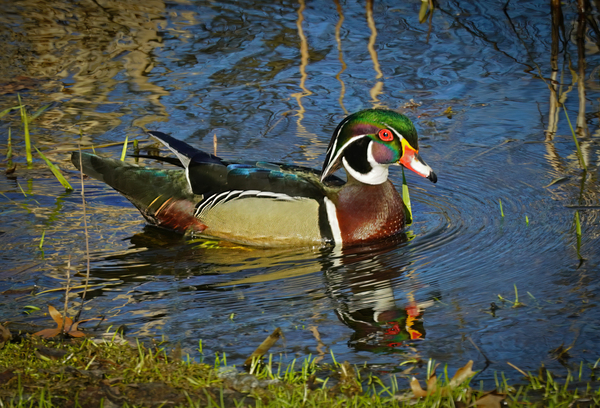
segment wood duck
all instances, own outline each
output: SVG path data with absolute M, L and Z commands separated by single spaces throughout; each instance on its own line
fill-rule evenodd
M 405 225 L 405 210 L 402 198 L 388 179 L 388 167 L 393 164 L 402 165 L 435 183 L 437 176 L 418 154 L 418 136 L 413 124 L 406 116 L 389 110 L 369 109 L 349 115 L 337 127 L 329 144 L 322 172 L 304 167 L 267 162 L 228 161 L 197 149 L 164 133 L 153 131 L 148 132 L 173 152 L 178 158 L 147 156 L 177 165 L 183 169 L 161 169 L 137 166 L 121 161 L 78 152 L 72 154 L 72 163 L 87 175 L 103 181 L 121 193 L 135 205 L 150 224 L 180 232 L 255 246 L 315 246 L 340 245 L 345 247 L 393 236 L 402 232 Z M 343 166 L 347 174 L 346 182 L 332 174 Z

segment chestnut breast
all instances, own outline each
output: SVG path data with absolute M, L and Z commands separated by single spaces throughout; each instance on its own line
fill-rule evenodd
M 344 244 L 351 244 L 360 241 L 365 241 L 379 239 L 394 235 L 402 231 L 405 225 L 404 206 L 400 195 L 389 180 L 381 184 L 371 185 L 359 183 L 347 183 L 339 192 L 336 203 L 339 226 Z

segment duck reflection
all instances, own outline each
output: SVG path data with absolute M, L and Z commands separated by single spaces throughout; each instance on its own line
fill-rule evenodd
M 130 282 L 138 282 L 142 276 L 178 276 L 180 281 L 190 278 L 192 285 L 186 288 L 178 287 L 176 291 L 219 291 L 223 293 L 238 291 L 264 283 L 271 285 L 275 282 L 279 291 L 296 295 L 304 291 L 314 298 L 327 299 L 339 320 L 353 331 L 347 343 L 353 350 L 377 352 L 403 352 L 426 336 L 423 320 L 425 307 L 431 302 L 416 302 L 413 293 L 417 280 L 413 277 L 407 236 L 403 234 L 385 242 L 346 249 L 269 249 L 245 247 L 223 242 L 183 240 L 179 235 L 148 226 L 130 239 L 132 246 L 125 251 L 104 258 L 98 267 L 92 270 L 92 276 L 99 278 L 117 278 L 123 286 Z M 151 293 L 142 290 L 130 301 L 137 304 Z M 297 286 L 300 279 L 308 285 L 305 290 Z M 324 293 L 318 288 L 321 278 L 324 285 Z M 91 296 L 100 295 L 103 291 L 94 291 Z M 163 296 L 178 296 L 165 291 Z
M 410 262 L 399 263 L 399 257 L 395 255 L 409 240 L 404 234 L 393 240 L 344 250 L 341 259 L 344 264 L 342 268 L 332 268 L 325 272 L 329 294 L 336 304 L 335 312 L 340 320 L 354 331 L 348 343 L 350 347 L 356 350 L 365 350 L 375 352 L 399 351 L 416 340 L 425 338 L 423 319 L 426 303 L 417 304 L 411 292 L 407 292 L 404 299 L 397 300 L 394 288 L 401 287 L 402 280 L 407 280 L 407 273 L 410 269 Z

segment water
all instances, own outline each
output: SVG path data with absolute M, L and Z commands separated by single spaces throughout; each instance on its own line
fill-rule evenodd
M 84 144 L 113 157 L 121 155 L 121 146 L 97 147 L 135 139 L 148 148 L 144 128 L 166 132 L 211 152 L 216 134 L 220 157 L 274 160 L 321 168 L 332 130 L 347 113 L 370 107 L 397 108 L 413 118 L 420 135 L 421 154 L 440 178 L 437 184 L 407 173 L 415 219 L 405 243 L 388 242 L 351 250 L 258 249 L 194 242 L 148 226 L 126 199 L 96 180 L 85 180 L 90 248 L 91 284 L 84 316 L 106 315 L 102 328 L 126 324 L 130 335 L 144 339 L 165 337 L 199 359 L 198 340 L 202 338 L 205 355 L 226 352 L 228 362 L 240 364 L 271 331 L 281 326 L 286 338 L 271 350 L 286 361 L 311 354 L 329 362 L 331 350 L 339 361 L 368 365 L 378 373 L 401 371 L 407 358 L 435 359 L 455 368 L 473 359 L 478 370 L 492 361 L 482 378 L 491 378 L 494 370 L 503 370 L 514 380 L 521 376 L 506 364 L 507 360 L 525 370 L 535 370 L 541 363 L 558 370 L 575 362 L 594 363 L 598 358 L 598 258 L 600 254 L 598 165 L 599 59 L 595 33 L 588 27 L 585 38 L 585 102 L 580 106 L 578 92 L 577 16 L 574 2 L 562 5 L 567 38 L 560 38 L 556 80 L 573 126 L 587 126 L 578 139 L 589 170 L 583 174 L 563 108 L 552 129 L 552 19 L 547 2 L 523 1 L 503 9 L 505 1 L 475 5 L 442 4 L 425 23 L 419 23 L 420 2 L 377 2 L 369 13 L 364 4 L 272 2 L 133 2 L 63 3 L 35 1 L 4 1 L 0 18 L 5 57 L 0 62 L 2 74 L 0 111 L 18 104 L 17 90 L 31 112 L 49 103 L 50 109 L 30 124 L 35 144 L 61 167 L 77 191 L 67 194 L 40 160 L 26 170 L 20 117 L 17 111 L 0 118 L 0 142 L 6 149 L 10 127 L 17 171 L 0 178 L 0 291 L 1 319 L 50 324 L 41 311 L 24 316 L 25 306 L 63 305 L 64 291 L 49 291 L 33 297 L 19 292 L 36 286 L 39 291 L 64 288 L 69 262 L 72 285 L 83 283 L 86 261 L 79 175 L 68 162 L 82 132 Z M 569 345 L 571 360 L 557 360 L 551 350 Z M 71 314 L 78 309 L 80 288 L 68 298 Z M 582 232 L 579 244 L 574 223 L 578 211 Z M 391 179 L 399 187 L 402 173 L 392 168 Z M 523 307 L 512 308 L 516 290 Z

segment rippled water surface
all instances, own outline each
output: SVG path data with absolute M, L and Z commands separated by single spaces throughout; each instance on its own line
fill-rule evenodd
M 562 5 L 564 27 L 553 40 L 552 14 L 547 2 L 493 2 L 477 5 L 441 1 L 435 11 L 419 22 L 420 1 L 360 3 L 350 2 L 216 2 L 109 1 L 65 3 L 1 0 L 0 33 L 4 49 L 0 65 L 0 111 L 19 105 L 17 92 L 31 114 L 49 103 L 47 110 L 29 124 L 34 143 L 59 165 L 77 191 L 67 194 L 37 155 L 32 169 L 26 169 L 21 117 L 17 109 L 0 118 L 1 158 L 6 158 L 10 136 L 16 171 L 0 177 L 0 318 L 48 325 L 49 318 L 40 312 L 23 315 L 26 305 L 63 304 L 64 290 L 44 292 L 33 297 L 25 293 L 36 285 L 38 292 L 64 288 L 69 263 L 72 285 L 83 284 L 86 267 L 84 221 L 79 175 L 68 161 L 79 141 L 103 154 L 119 158 L 124 140 L 138 140 L 142 149 L 155 148 L 143 129 L 160 130 L 211 152 L 216 135 L 218 154 L 226 158 L 256 158 L 321 168 L 332 130 L 346 114 L 365 108 L 382 107 L 399 110 L 412 118 L 420 134 L 421 155 L 440 177 L 437 184 L 407 173 L 415 220 L 404 243 L 386 242 L 356 249 L 256 249 L 195 242 L 147 226 L 137 210 L 123 197 L 98 181 L 85 179 L 86 210 L 90 239 L 91 286 L 84 316 L 106 315 L 102 328 L 126 324 L 131 335 L 147 339 L 165 336 L 198 359 L 197 342 L 202 338 L 205 355 L 226 351 L 228 362 L 241 363 L 275 327 L 281 327 L 286 339 L 270 350 L 287 360 L 310 355 L 368 364 L 380 372 L 401 371 L 401 363 L 411 358 L 432 358 L 455 367 L 473 359 L 478 370 L 491 360 L 486 379 L 499 369 L 519 378 L 505 362 L 510 361 L 525 370 L 598 360 L 600 217 L 599 158 L 599 38 L 588 24 L 582 32 L 573 1 Z M 577 135 L 587 171 L 583 172 L 565 111 Z M 572 360 L 557 360 L 551 350 L 568 345 Z M 396 167 L 389 176 L 399 188 L 403 176 Z M 81 296 L 70 295 L 70 310 L 74 315 Z M 516 288 L 522 307 L 512 308 Z M 596 9 L 588 15 L 597 21 Z

